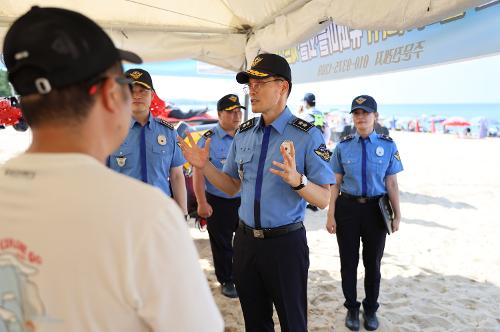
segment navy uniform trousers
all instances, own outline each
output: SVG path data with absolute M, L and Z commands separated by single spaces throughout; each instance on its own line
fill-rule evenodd
M 363 301 L 363 305 L 365 312 L 370 313 L 376 312 L 379 306 L 378 301 L 381 275 L 380 272 L 380 267 L 385 245 L 386 232 L 382 215 L 379 209 L 377 200 L 373 200 L 363 203 L 340 196 L 337 199 L 335 207 L 335 218 L 337 225 L 336 237 L 338 242 L 341 265 L 342 289 L 346 300 L 344 306 L 348 309 L 355 309 L 360 307 L 360 302 L 357 301 L 356 282 L 357 284 L 357 270 L 359 258 L 360 237 L 363 244 L 362 255 L 365 272 L 364 284 L 365 292 L 365 298 Z
M 218 281 L 222 284 L 228 282 L 233 282 L 232 270 L 233 264 L 233 235 L 237 228 L 239 219 L 238 214 L 238 209 L 240 205 L 240 198 L 224 198 L 216 196 L 206 192 L 207 202 L 212 206 L 213 212 L 211 216 L 207 219 L 207 226 L 214 263 L 215 273 Z
M 309 248 L 308 248 L 305 228 L 301 228 L 283 235 L 262 239 L 253 237 L 250 233 L 246 232 L 240 226 L 236 233 L 234 241 L 235 252 L 233 269 L 237 291 L 240 296 L 240 302 L 243 310 L 245 322 L 245 328 L 247 332 L 263 332 L 274 331 L 274 323 L 272 319 L 274 302 L 281 326 L 281 331 L 307 331 L 307 284 L 309 264 Z

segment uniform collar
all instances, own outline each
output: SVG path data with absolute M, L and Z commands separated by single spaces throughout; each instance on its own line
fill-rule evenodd
M 378 137 L 376 132 L 374 129 L 371 134 L 367 137 L 368 140 L 373 143 L 377 138 Z M 356 141 L 361 141 L 361 137 L 357 131 L 356 132 L 354 136 L 355 140 Z
M 153 117 L 150 111 L 148 117 L 148 123 L 147 121 L 146 126 L 149 130 L 151 128 L 151 124 L 153 120 Z M 136 123 L 140 128 L 141 126 L 141 124 L 132 117 L 131 118 L 130 127 L 128 128 L 132 129 L 135 125 Z
M 218 137 L 222 139 L 226 136 L 233 137 L 227 133 L 220 125 L 220 123 L 219 123 L 214 127 L 214 131 Z
M 290 121 L 293 117 L 292 113 L 291 112 L 287 106 L 286 105 L 283 111 L 271 124 L 272 127 L 282 135 L 286 126 Z M 264 122 L 263 121 L 262 115 L 259 122 L 259 127 L 263 127 Z

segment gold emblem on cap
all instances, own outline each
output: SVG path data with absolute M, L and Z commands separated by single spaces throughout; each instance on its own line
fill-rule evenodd
M 134 71 L 128 75 L 133 78 L 135 80 L 136 80 L 142 76 L 144 74 L 141 72 L 137 71 Z
M 363 98 L 364 97 L 360 97 L 355 100 L 358 105 L 359 103 L 359 105 L 364 103 L 367 99 Z
M 235 102 L 237 101 L 237 97 L 236 96 L 232 96 L 228 98 L 230 101 Z
M 260 56 L 256 57 L 253 61 L 251 65 L 251 68 L 255 67 L 258 63 L 262 61 L 262 57 L 258 57 Z

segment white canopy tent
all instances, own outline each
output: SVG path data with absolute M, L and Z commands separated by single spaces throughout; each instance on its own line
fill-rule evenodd
M 253 0 L 184 0 L 180 1 L 162 0 L 85 0 L 46 0 L 42 1 L 22 0 L 2 0 L 0 8 L 0 40 L 2 40 L 9 26 L 15 19 L 34 5 L 61 7 L 78 11 L 97 21 L 110 35 L 118 47 L 134 51 L 141 55 L 145 61 L 161 61 L 190 58 L 202 61 L 235 71 L 240 70 L 258 53 L 278 51 L 291 46 L 307 38 L 324 27 L 330 21 L 353 28 L 375 30 L 399 30 L 423 26 L 454 15 L 468 8 L 489 2 L 485 0 Z

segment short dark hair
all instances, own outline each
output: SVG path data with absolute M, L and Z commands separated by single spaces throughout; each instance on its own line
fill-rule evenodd
M 89 80 L 61 88 L 57 88 L 46 94 L 33 94 L 20 97 L 20 104 L 23 115 L 29 125 L 34 128 L 48 122 L 62 122 L 70 124 L 78 124 L 87 117 L 90 110 L 95 103 L 98 93 L 94 94 L 88 92 L 92 85 L 102 83 L 97 76 Z M 121 65 L 122 64 L 118 62 L 106 70 L 103 76 L 107 73 L 116 73 L 123 72 Z

